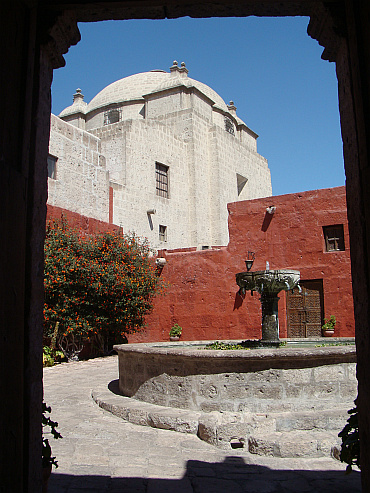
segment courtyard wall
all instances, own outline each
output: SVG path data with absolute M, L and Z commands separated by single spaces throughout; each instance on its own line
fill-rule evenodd
M 303 281 L 320 281 L 323 287 L 323 317 L 335 316 L 337 320 L 335 336 L 340 337 L 354 336 L 354 323 L 349 242 L 345 187 L 325 189 L 232 203 L 228 205 L 230 242 L 228 246 L 199 251 L 186 249 L 158 252 L 158 256 L 165 257 L 167 262 L 161 274 L 168 285 L 166 294 L 155 300 L 153 312 L 147 319 L 147 327 L 144 331 L 129 337 L 129 342 L 142 342 L 168 340 L 168 332 L 173 324 L 177 323 L 183 327 L 182 340 L 240 339 L 261 337 L 261 312 L 259 294 L 247 292 L 244 299 L 239 295 L 234 274 L 246 270 L 244 263 L 248 250 L 255 252 L 254 270 L 265 270 L 267 260 L 271 269 L 291 268 L 299 270 Z M 344 251 L 326 251 L 323 226 L 343 225 Z M 286 300 L 286 293 L 281 291 L 279 307 L 280 337 L 288 336 Z M 268 214 L 266 208 L 276 207 L 274 214 Z
M 322 282 L 323 294 L 323 317 L 335 316 L 337 320 L 335 337 L 354 337 L 354 323 L 349 245 L 345 191 L 344 187 L 326 189 L 232 203 L 228 205 L 230 243 L 226 247 L 214 246 L 202 251 L 191 248 L 158 251 L 158 256 L 167 259 L 163 269 L 158 271 L 167 286 L 166 293 L 155 298 L 153 312 L 147 318 L 147 326 L 142 332 L 128 336 L 129 342 L 167 341 L 170 327 L 176 323 L 183 327 L 182 340 L 208 340 L 261 338 L 261 312 L 259 294 L 247 292 L 244 298 L 239 295 L 235 279 L 235 274 L 246 270 L 244 262 L 249 251 L 256 253 L 252 271 L 265 270 L 267 260 L 271 270 L 284 268 L 300 270 L 302 285 L 308 281 Z M 65 217 L 70 225 L 89 234 L 120 229 L 115 225 L 56 207 L 48 205 L 48 219 Z M 344 250 L 327 252 L 323 227 L 342 224 L 344 235 Z M 287 314 L 287 295 L 281 291 L 279 305 L 280 337 L 289 337 Z M 269 214 L 265 209 L 275 207 L 275 214 Z

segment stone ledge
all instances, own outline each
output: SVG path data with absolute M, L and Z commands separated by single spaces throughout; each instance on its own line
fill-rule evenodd
M 340 446 L 341 441 L 335 432 L 311 431 L 293 431 L 286 433 L 277 432 L 273 433 L 263 433 L 250 436 L 248 440 L 248 448 L 249 452 L 259 455 L 286 458 L 321 457 L 328 456 L 335 457 L 337 451 Z
M 98 406 L 131 423 L 156 428 L 165 429 L 182 433 L 198 434 L 198 423 L 201 412 L 197 412 L 155 405 L 140 401 L 127 397 L 112 394 L 106 390 L 92 390 L 91 395 L 93 399 Z
M 289 368 L 300 368 L 339 363 L 356 363 L 356 346 L 342 346 L 310 347 L 304 348 L 288 347 L 225 351 L 215 350 L 200 350 L 199 347 L 213 341 L 183 341 L 179 343 L 140 343 L 115 345 L 114 349 L 118 352 L 119 358 L 126 354 L 137 355 L 150 354 L 161 358 L 161 363 L 169 361 L 178 361 L 178 357 L 183 361 L 200 362 L 207 361 L 218 367 L 222 362 L 226 367 L 228 361 L 242 365 L 250 371 L 256 371 L 269 368 L 286 368 L 288 363 Z

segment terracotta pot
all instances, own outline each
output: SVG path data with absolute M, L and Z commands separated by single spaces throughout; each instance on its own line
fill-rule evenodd
M 333 337 L 334 335 L 334 329 L 323 329 L 322 331 L 322 335 L 325 337 Z

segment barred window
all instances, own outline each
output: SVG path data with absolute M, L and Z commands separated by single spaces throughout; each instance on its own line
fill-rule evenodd
M 162 197 L 168 198 L 169 196 L 169 179 L 168 175 L 169 167 L 159 163 L 156 163 L 156 194 Z
M 332 226 L 323 226 L 323 231 L 325 240 L 326 252 L 339 251 L 345 251 L 344 236 L 343 225 L 334 225 Z
M 225 130 L 229 133 L 233 135 L 235 134 L 234 127 L 234 125 L 230 117 L 225 117 Z
M 106 125 L 116 123 L 120 121 L 121 119 L 121 114 L 120 109 L 114 108 L 104 112 L 104 125 Z
M 167 226 L 161 225 L 159 225 L 159 240 L 162 242 L 166 242 L 167 240 Z
M 55 180 L 56 178 L 56 166 L 57 158 L 51 155 L 48 155 L 47 161 L 48 171 L 48 177 Z

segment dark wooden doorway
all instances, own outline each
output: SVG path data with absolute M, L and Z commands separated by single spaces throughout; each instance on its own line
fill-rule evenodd
M 297 287 L 292 291 L 287 292 L 287 337 L 294 338 L 317 337 L 321 336 L 321 329 L 323 322 L 324 309 L 323 280 L 307 280 L 305 281 L 300 281 L 301 294 Z

